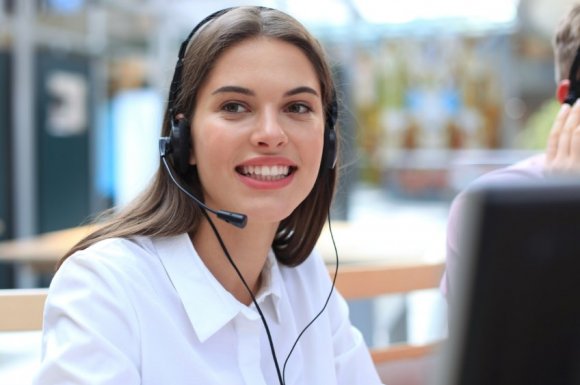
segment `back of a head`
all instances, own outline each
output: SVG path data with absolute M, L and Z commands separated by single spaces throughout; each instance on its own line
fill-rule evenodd
M 568 78 L 571 66 L 577 51 L 580 46 L 580 3 L 573 5 L 560 21 L 557 26 L 555 32 L 552 42 L 554 52 L 556 83 Z

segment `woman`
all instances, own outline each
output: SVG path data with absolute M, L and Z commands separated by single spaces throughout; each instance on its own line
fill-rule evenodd
M 318 43 L 298 22 L 280 11 L 259 7 L 240 7 L 217 12 L 200 23 L 182 46 L 171 89 L 160 142 L 161 165 L 151 186 L 132 204 L 74 247 L 63 259 L 52 282 L 46 305 L 42 363 L 35 384 L 252 384 L 380 384 L 361 335 L 350 326 L 346 302 L 335 292 L 321 258 L 312 252 L 329 211 L 336 177 L 335 131 L 336 109 L 335 91 L 329 67 Z

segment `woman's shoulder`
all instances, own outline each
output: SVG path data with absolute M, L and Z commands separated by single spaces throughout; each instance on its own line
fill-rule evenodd
M 98 291 L 111 291 L 116 293 L 137 291 L 149 286 L 161 279 L 165 274 L 160 259 L 159 251 L 157 245 L 159 238 L 144 236 L 134 236 L 125 238 L 109 238 L 96 242 L 84 249 L 76 251 L 65 260 L 55 274 L 51 282 L 51 291 L 59 291 L 59 288 L 67 290 L 71 287 L 91 287 Z
M 83 268 L 99 269 L 111 271 L 140 272 L 150 270 L 158 270 L 162 258 L 168 254 L 177 253 L 184 248 L 183 244 L 189 245 L 189 239 L 186 233 L 173 236 L 161 237 L 138 235 L 127 237 L 113 237 L 97 241 L 86 248 L 72 253 L 63 263 L 60 269 Z
M 300 264 L 296 266 L 292 267 L 283 267 L 289 271 L 293 271 L 303 273 L 314 273 L 324 267 L 325 263 L 321 254 L 315 247 L 310 253 L 306 259 Z
M 129 237 L 114 237 L 100 240 L 85 248 L 77 251 L 70 255 L 62 264 L 54 276 L 56 280 L 74 275 L 85 274 L 90 274 L 101 279 L 114 279 L 152 275 L 154 271 L 159 270 L 159 260 L 156 246 L 157 238 L 148 236 L 133 236 Z
M 134 236 L 125 238 L 116 237 L 100 240 L 94 243 L 85 249 L 79 250 L 72 254 L 65 262 L 89 258 L 95 258 L 99 260 L 104 260 L 113 259 L 117 261 L 121 261 L 134 258 L 145 254 L 149 254 L 153 252 L 153 241 L 151 237 L 143 236 Z
M 295 281 L 299 282 L 303 285 L 307 285 L 311 287 L 317 286 L 321 288 L 327 288 L 330 280 L 329 270 L 321 254 L 315 249 L 314 249 L 306 259 L 300 265 L 292 267 L 288 266 L 280 266 L 280 269 L 285 281 Z

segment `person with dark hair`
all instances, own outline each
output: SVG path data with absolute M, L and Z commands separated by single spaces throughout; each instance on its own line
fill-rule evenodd
M 460 245 L 465 233 L 465 228 L 461 225 L 463 216 L 466 210 L 466 192 L 472 189 L 494 184 L 510 184 L 524 182 L 540 181 L 556 176 L 575 174 L 580 172 L 580 102 L 575 101 L 580 95 L 580 85 L 577 80 L 580 63 L 580 4 L 574 4 L 559 22 L 552 40 L 554 55 L 556 86 L 555 95 L 557 100 L 562 104 L 556 116 L 547 140 L 546 151 L 523 160 L 510 166 L 493 171 L 480 177 L 470 184 L 466 190 L 458 195 L 452 202 L 448 218 L 447 231 L 446 271 L 441 282 L 441 291 L 449 298 L 453 293 L 454 283 L 457 279 L 459 261 L 462 257 Z
M 363 385 L 381 384 L 362 336 L 350 323 L 347 304 L 336 290 L 324 262 L 313 249 L 329 215 L 337 174 L 337 97 L 329 64 L 319 43 L 297 20 L 280 11 L 262 7 L 238 7 L 217 12 L 204 19 L 183 43 L 170 91 L 160 139 L 160 165 L 150 186 L 128 206 L 110 216 L 63 257 L 51 283 L 45 309 L 41 365 L 34 380 L 36 385 L 77 384 L 159 385 L 202 384 L 326 384 Z

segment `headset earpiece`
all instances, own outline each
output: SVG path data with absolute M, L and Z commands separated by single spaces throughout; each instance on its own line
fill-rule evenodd
M 336 165 L 337 161 L 337 144 L 336 133 L 334 128 L 325 128 L 326 134 L 325 132 L 324 149 L 324 167 L 327 169 L 334 169 Z
M 189 169 L 189 165 L 192 142 L 191 137 L 189 120 L 184 118 L 176 120 L 172 118 L 171 121 L 171 130 L 169 140 L 169 145 L 171 149 L 169 157 L 175 169 L 179 175 L 185 175 Z
M 326 114 L 325 127 L 324 147 L 323 152 L 323 166 L 327 169 L 333 169 L 336 167 L 337 159 L 337 137 L 335 129 L 335 125 L 338 117 L 338 104 L 335 93 Z
M 192 144 L 189 123 L 188 119 L 175 119 L 174 110 L 174 104 L 181 86 L 183 65 L 183 60 L 189 43 L 191 39 L 200 28 L 214 19 L 230 11 L 233 7 L 217 11 L 209 15 L 196 25 L 187 37 L 182 43 L 179 50 L 178 58 L 169 91 L 168 104 L 168 109 L 170 113 L 171 126 L 169 137 L 161 137 L 159 142 L 160 154 L 163 157 L 168 157 L 179 175 L 184 175 L 188 172 L 189 166 L 189 161 Z
M 580 82 L 578 78 L 578 72 L 580 68 L 580 46 L 577 50 L 575 57 L 571 66 L 568 78 L 570 82 L 568 94 L 566 98 L 563 103 L 570 104 L 568 105 L 573 105 L 580 96 Z

